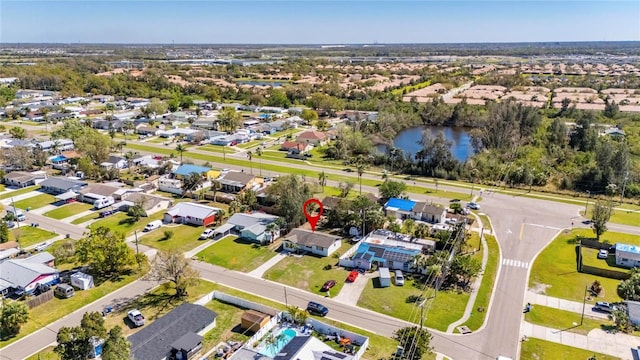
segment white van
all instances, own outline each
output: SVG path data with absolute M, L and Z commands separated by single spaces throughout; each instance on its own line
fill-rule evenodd
M 395 285 L 398 286 L 403 286 L 404 284 L 404 279 L 402 271 L 398 270 L 396 270 L 395 273 Z
M 160 228 L 162 224 L 162 221 L 160 220 L 156 220 L 149 223 L 144 227 L 143 232 L 147 232 Z
M 25 221 L 26 219 L 25 215 L 23 213 L 20 209 L 16 209 L 12 207 L 8 207 L 10 208 L 7 208 L 7 214 L 13 214 L 15 219 L 16 220 L 20 222 L 21 221 Z
M 114 198 L 110 196 L 109 197 L 105 197 L 97 200 L 93 203 L 95 209 L 101 209 L 114 204 L 115 202 Z

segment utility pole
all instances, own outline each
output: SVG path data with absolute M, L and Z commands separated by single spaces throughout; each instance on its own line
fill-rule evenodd
M 288 304 L 287 295 L 286 286 L 283 288 L 284 290 L 285 304 L 288 308 Z
M 626 188 L 626 184 L 628 180 L 628 170 L 625 174 L 623 184 L 622 190 L 620 196 L 620 202 L 622 203 L 624 196 L 624 195 Z
M 582 309 L 581 320 L 580 324 L 582 327 L 583 323 L 585 310 L 586 302 L 586 298 L 588 285 L 586 283 L 585 288 L 585 293 L 583 299 L 583 305 Z
M 588 215 L 588 206 L 590 195 L 590 191 L 588 190 L 586 191 L 588 196 L 586 200 L 585 211 L 585 213 L 584 217 L 586 218 Z

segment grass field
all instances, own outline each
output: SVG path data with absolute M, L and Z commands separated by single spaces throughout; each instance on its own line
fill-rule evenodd
M 99 213 L 98 212 L 94 212 L 96 213 L 89 214 L 79 218 L 73 220 L 71 223 L 76 225 L 84 223 L 88 221 L 96 219 L 99 217 Z
M 560 235 L 543 250 L 532 265 L 529 283 L 529 288 L 545 288 L 546 295 L 576 301 L 583 301 L 585 286 L 596 280 L 600 281 L 604 289 L 604 297 L 598 297 L 597 301 L 617 302 L 623 300 L 618 296 L 616 288 L 621 281 L 604 277 L 581 273 L 577 271 L 575 236 L 593 237 L 593 232 L 589 229 L 575 229 L 570 232 L 565 232 Z M 608 232 L 601 236 L 601 241 L 607 241 L 612 244 L 617 242 L 640 245 L 640 237 L 629 234 Z
M 163 212 L 160 211 L 148 217 L 142 217 L 136 222 L 125 213 L 120 212 L 97 221 L 91 224 L 88 228 L 106 227 L 123 233 L 127 236 L 132 235 L 136 229 L 139 233 L 149 222 L 163 218 Z
M 476 298 L 470 318 L 463 324 L 473 331 L 474 331 L 480 328 L 484 322 L 489 306 L 490 299 L 497 274 L 497 270 L 499 257 L 499 248 L 497 242 L 493 236 L 489 235 L 484 235 L 488 246 L 489 256 L 478 293 Z M 482 311 L 477 310 L 482 307 Z
M 29 209 L 31 210 L 40 208 L 51 204 L 56 201 L 55 196 L 48 194 L 41 194 L 21 200 L 14 203 L 15 207 L 21 209 Z
M 279 262 L 265 273 L 263 278 L 292 286 L 308 291 L 320 294 L 326 294 L 319 291 L 326 280 L 336 280 L 336 285 L 330 290 L 330 294 L 337 295 L 344 284 L 344 280 L 348 274 L 344 269 L 337 267 L 338 259 L 332 256 L 326 257 L 319 257 L 306 255 L 301 258 L 293 256 L 289 256 Z M 337 252 L 341 254 L 350 248 L 350 244 L 344 244 Z M 332 265 L 331 269 L 327 270 L 323 269 L 327 265 Z
M 165 251 L 170 249 L 177 250 L 181 252 L 186 252 L 204 243 L 203 241 L 199 241 L 198 238 L 205 228 L 201 226 L 181 225 L 176 226 L 164 226 L 149 233 L 141 236 L 141 234 L 138 235 L 140 243 Z M 164 232 L 169 231 L 173 232 L 173 236 L 169 239 L 165 239 Z
M 419 324 L 420 310 L 416 302 L 407 302 L 408 297 L 423 294 L 421 284 L 416 284 L 414 280 L 407 277 L 404 286 L 392 286 L 384 288 L 375 287 L 377 280 L 369 282 L 360 296 L 357 305 L 380 313 Z M 424 306 L 424 325 L 438 330 L 445 331 L 449 324 L 461 318 L 469 298 L 469 293 L 458 293 L 454 291 L 440 291 L 435 295 L 430 288 L 423 297 L 428 299 Z
M 619 358 L 582 349 L 566 346 L 556 343 L 533 338 L 529 338 L 528 340 L 522 343 L 521 360 L 559 359 L 576 359 L 585 360 L 594 355 L 597 357 L 597 360 L 615 360 Z
M 234 236 L 227 236 L 196 255 L 200 260 L 232 270 L 244 272 L 248 272 L 258 267 L 271 258 L 277 253 L 269 247 L 247 242 Z
M 622 210 L 612 210 L 611 218 L 610 218 L 609 222 L 614 223 L 636 226 L 640 223 L 640 212 L 635 212 L 638 210 L 634 210 L 630 209 L 628 211 Z M 593 205 L 589 205 L 588 210 L 588 214 L 585 216 L 584 214 L 584 210 L 580 211 L 580 213 L 587 218 L 591 218 L 593 209 Z
M 115 280 L 108 279 L 100 283 L 95 287 L 89 290 L 77 291 L 73 297 L 66 299 L 55 298 L 46 303 L 34 308 L 29 311 L 29 321 L 23 325 L 19 334 L 15 337 L 4 341 L 0 341 L 0 347 L 3 347 L 29 334 L 42 328 L 53 321 L 57 320 L 70 313 L 124 286 L 135 280 L 148 271 L 148 265 L 139 273 L 133 270 L 127 275 Z
M 534 324 L 548 327 L 559 330 L 572 332 L 577 334 L 586 335 L 593 329 L 605 329 L 614 325 L 612 321 L 603 320 L 584 317 L 582 325 L 579 325 L 581 321 L 581 314 L 549 307 L 538 305 L 534 305 L 531 311 L 525 314 L 525 320 Z
M 93 206 L 89 204 L 74 202 L 76 203 L 67 204 L 60 207 L 56 209 L 44 213 L 45 216 L 58 220 L 67 218 L 75 214 L 79 214 L 92 208 Z
M 23 247 L 28 247 L 45 241 L 53 238 L 57 235 L 55 233 L 39 228 L 26 225 L 21 225 L 19 229 L 17 227 L 12 229 L 11 228 L 9 239 L 10 237 L 10 241 L 19 240 L 20 246 Z

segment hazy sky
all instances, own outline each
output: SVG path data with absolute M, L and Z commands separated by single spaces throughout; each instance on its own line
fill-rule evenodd
M 241 43 L 322 43 L 326 44 L 359 43 L 525 42 L 532 41 L 587 41 L 640 40 L 640 1 L 522 1 L 514 0 L 492 1 L 355 1 L 351 0 L 333 1 L 294 0 L 290 1 L 219 1 L 213 0 L 191 1 L 96 1 L 92 0 L 60 1 L 0 0 L 0 42 L 121 43 Z

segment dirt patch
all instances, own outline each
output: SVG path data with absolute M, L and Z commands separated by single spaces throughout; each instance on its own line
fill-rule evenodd
M 531 291 L 537 294 L 542 294 L 542 295 L 546 294 L 546 289 L 552 286 L 545 284 L 536 283 L 533 287 L 530 288 L 530 292 Z

